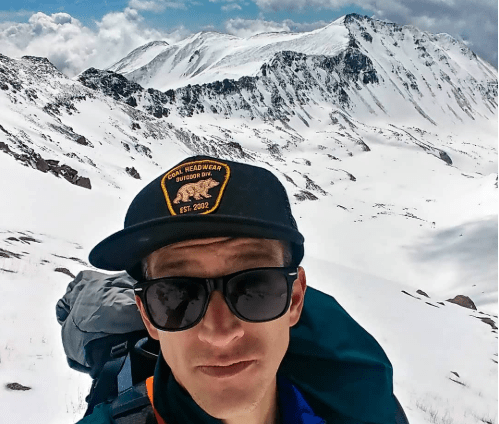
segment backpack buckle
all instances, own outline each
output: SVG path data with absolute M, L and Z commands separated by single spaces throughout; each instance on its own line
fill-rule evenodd
M 124 342 L 119 344 L 112 347 L 110 351 L 110 357 L 112 358 L 116 358 L 120 357 L 124 355 L 128 352 L 128 341 L 124 341 Z

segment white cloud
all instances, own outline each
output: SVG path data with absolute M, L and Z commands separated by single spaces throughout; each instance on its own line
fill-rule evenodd
M 133 9 L 147 11 L 152 11 L 158 13 L 162 12 L 166 9 L 181 9 L 186 10 L 187 6 L 183 0 L 178 1 L 156 0 L 130 0 L 128 6 Z
M 237 18 L 227 20 L 224 24 L 225 30 L 229 33 L 241 37 L 250 37 L 257 34 L 267 32 L 281 32 L 285 31 L 290 32 L 302 32 L 311 31 L 325 26 L 331 22 L 319 21 L 308 23 L 297 23 L 289 19 L 284 20 L 281 22 L 267 21 L 263 19 L 257 19 L 253 20 L 247 19 Z
M 164 10 L 164 8 L 162 5 L 155 1 L 154 1 L 153 1 L 131 0 L 128 5 L 131 8 L 137 10 L 142 10 L 160 12 Z
M 239 18 L 234 19 L 229 19 L 224 23 L 225 29 L 228 33 L 243 38 L 250 37 L 257 34 L 265 32 L 275 32 L 290 31 L 289 26 L 285 23 L 279 23 L 271 21 L 267 21 L 259 19 L 253 20 Z
M 235 3 L 231 3 L 226 5 L 225 5 L 221 7 L 221 10 L 225 12 L 227 12 L 235 10 L 242 10 L 242 7 L 239 5 Z
M 330 21 L 322 21 L 324 20 L 314 22 L 306 23 L 298 23 L 293 21 L 289 19 L 283 21 L 283 23 L 287 25 L 293 33 L 294 32 L 305 32 L 312 31 L 318 28 L 322 28 L 331 23 Z
M 49 15 L 39 12 L 32 15 L 27 23 L 18 23 L 6 22 L 0 24 L 0 53 L 13 57 L 28 55 L 47 57 L 57 68 L 69 76 L 73 76 L 90 67 L 94 67 L 102 69 L 111 65 L 125 56 L 133 49 L 148 42 L 156 40 L 177 41 L 190 33 L 183 27 L 177 28 L 173 33 L 167 34 L 154 29 L 147 28 L 140 13 L 135 9 L 128 7 L 124 11 L 106 14 L 97 24 L 97 28 L 93 30 L 83 25 L 80 21 L 65 13 L 58 13 Z
M 475 52 L 497 67 L 498 49 L 498 28 L 497 24 L 498 8 L 498 1 L 488 0 L 392 0 L 253 0 L 262 11 L 303 11 L 347 8 L 353 5 L 373 13 L 378 19 L 386 19 L 401 25 L 410 24 L 434 33 L 446 32 L 453 36 L 466 42 Z

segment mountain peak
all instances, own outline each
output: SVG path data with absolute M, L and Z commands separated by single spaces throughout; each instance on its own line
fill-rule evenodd
M 367 20 L 371 20 L 373 19 L 365 15 L 361 15 L 356 13 L 351 13 L 344 16 L 344 23 L 349 23 L 353 21 L 357 21 L 362 22 Z
M 169 43 L 159 40 L 153 41 L 138 47 L 130 52 L 128 55 L 113 65 L 106 69 L 110 70 L 114 72 L 127 73 L 131 69 L 142 66 L 147 63 L 168 47 Z

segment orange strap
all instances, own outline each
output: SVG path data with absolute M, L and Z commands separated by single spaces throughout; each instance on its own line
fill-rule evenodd
M 150 377 L 146 379 L 146 386 L 147 392 L 149 399 L 157 420 L 158 424 L 166 424 L 162 417 L 161 417 L 157 411 L 154 406 L 153 399 L 153 376 Z

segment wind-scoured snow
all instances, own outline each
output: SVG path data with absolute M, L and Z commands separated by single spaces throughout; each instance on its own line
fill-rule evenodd
M 44 59 L 0 57 L 0 194 L 4 202 L 0 215 L 0 279 L 6 300 L 0 312 L 0 407 L 3 421 L 18 424 L 75 422 L 82 416 L 91 379 L 67 367 L 54 308 L 74 274 L 89 267 L 87 256 L 94 244 L 121 228 L 128 204 L 144 185 L 189 155 L 204 154 L 260 165 L 274 172 L 286 187 L 299 228 L 305 237 L 304 265 L 310 285 L 333 295 L 383 346 L 394 367 L 395 391 L 412 424 L 497 423 L 497 177 L 497 76 L 492 67 L 451 37 L 350 15 L 308 34 L 272 33 L 244 39 L 216 33 L 201 33 L 172 46 L 151 45 L 145 50 L 162 52 L 143 66 L 141 48 L 121 61 L 122 70 L 169 63 L 171 74 L 146 71 L 158 83 L 176 82 L 168 93 L 132 82 L 115 72 L 91 70 L 69 80 Z M 470 297 L 478 309 L 472 310 L 447 302 L 458 294 Z M 197 49 L 200 61 L 186 74 L 188 61 Z M 5 388 L 11 382 L 32 388 L 24 392 Z M 223 76 L 232 72 L 236 80 L 218 81 L 216 72 Z M 210 83 L 193 86 L 199 76 Z M 156 60 L 168 51 L 167 61 Z
M 146 44 L 135 49 L 126 56 L 108 69 L 115 72 L 124 73 L 130 72 L 147 64 L 159 54 L 164 51 L 169 44 L 163 41 L 155 41 Z
M 200 32 L 166 48 L 148 63 L 141 66 L 136 66 L 132 63 L 124 65 L 126 70 L 120 71 L 117 63 L 108 69 L 121 73 L 129 79 L 147 87 L 151 87 L 164 91 L 168 89 L 190 84 L 202 84 L 225 79 L 238 79 L 243 76 L 255 76 L 262 65 L 277 53 L 281 51 L 291 50 L 299 53 L 315 55 L 335 55 L 348 44 L 348 30 L 337 20 L 326 27 L 306 33 L 275 33 L 259 35 L 247 38 L 240 38 L 235 36 L 214 32 Z M 136 64 L 138 59 L 132 59 Z

